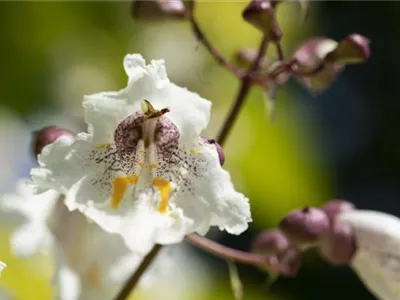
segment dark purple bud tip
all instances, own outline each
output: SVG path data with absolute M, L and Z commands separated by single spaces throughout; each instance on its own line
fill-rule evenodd
M 334 222 L 332 226 L 332 230 L 325 238 L 321 240 L 318 249 L 322 256 L 329 262 L 337 265 L 350 263 L 357 249 L 356 243 L 356 239 L 352 229 L 350 225 L 339 222 Z
M 252 252 L 257 253 L 263 255 L 276 255 L 281 253 L 289 247 L 290 243 L 286 236 L 282 232 L 278 230 L 266 230 L 258 235 L 252 244 Z
M 331 62 L 343 64 L 351 64 L 362 63 L 366 61 L 370 56 L 370 46 L 369 48 L 370 41 L 365 37 L 359 34 L 351 34 L 341 41 L 335 49 L 327 55 L 326 60 Z
M 252 0 L 248 6 L 244 10 L 242 14 L 243 18 L 249 23 L 264 33 L 268 37 L 272 40 L 278 40 L 282 37 L 282 33 L 277 22 L 276 18 L 275 7 L 276 3 L 272 3 L 271 1 L 261 0 Z
M 329 232 L 330 223 L 328 217 L 325 212 L 320 209 L 311 207 L 312 208 L 307 207 L 303 209 L 298 209 L 291 212 L 282 220 L 279 226 L 281 230 L 288 238 L 292 243 L 296 245 L 301 247 L 308 246 L 316 242 L 325 235 Z
M 32 138 L 32 150 L 36 158 L 38 154 L 40 154 L 43 148 L 47 145 L 52 143 L 56 140 L 61 136 L 72 136 L 76 135 L 72 132 L 68 130 L 59 128 L 54 126 L 49 126 L 34 132 L 33 131 Z
M 212 144 L 214 144 L 216 148 L 218 155 L 221 167 L 223 165 L 225 161 L 225 156 L 222 148 L 219 143 L 217 143 L 214 139 L 210 139 L 203 137 L 201 137 L 201 141 L 205 143 Z
M 133 17 L 141 20 L 150 21 L 156 21 L 166 19 L 181 19 L 185 18 L 185 14 L 186 10 L 185 6 L 182 0 L 164 0 L 142 1 L 137 0 L 133 1 L 132 12 Z
M 302 260 L 302 252 L 298 249 L 292 246 L 288 248 L 283 252 L 279 255 L 277 257 L 279 267 L 281 275 L 288 276 L 295 276 L 299 270 L 301 266 Z
M 328 202 L 321 209 L 327 214 L 328 218 L 332 221 L 335 219 L 337 215 L 343 212 L 350 211 L 355 209 L 355 205 L 350 202 L 343 200 L 332 200 Z

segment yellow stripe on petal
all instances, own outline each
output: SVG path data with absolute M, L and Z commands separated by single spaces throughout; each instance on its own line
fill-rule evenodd
M 119 205 L 124 196 L 125 192 L 129 185 L 133 185 L 137 183 L 138 179 L 138 175 L 134 175 L 130 176 L 126 176 L 116 177 L 113 181 L 113 185 L 111 201 L 111 208 L 116 209 Z
M 96 145 L 96 149 L 100 150 L 104 150 L 110 147 L 111 145 L 111 143 L 104 143 L 106 144 L 101 144 L 97 146 Z
M 162 215 L 163 214 L 167 213 L 168 208 L 168 204 L 171 193 L 171 183 L 168 181 L 158 177 L 157 177 L 152 180 L 152 182 L 153 186 L 157 188 L 159 191 L 161 199 L 160 202 L 159 207 L 159 211 Z
M 100 274 L 100 270 L 98 264 L 95 264 L 89 268 L 88 273 L 88 281 L 91 286 L 97 288 L 101 288 L 102 284 L 101 283 Z

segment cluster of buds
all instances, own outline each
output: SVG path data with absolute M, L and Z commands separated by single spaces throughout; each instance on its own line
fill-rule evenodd
M 254 241 L 252 247 L 252 252 L 268 256 L 270 261 L 275 262 L 282 275 L 295 275 L 301 266 L 302 254 L 305 250 L 312 248 L 317 248 L 322 257 L 328 262 L 336 265 L 349 264 L 355 254 L 357 247 L 354 233 L 350 225 L 338 221 L 336 217 L 340 214 L 355 209 L 354 205 L 349 202 L 341 200 L 333 200 L 320 208 L 308 207 L 301 209 L 297 209 L 288 213 L 281 221 L 277 229 L 268 230 L 259 234 Z
M 238 51 L 236 57 L 236 66 L 224 59 L 221 55 L 204 36 L 195 20 L 193 12 L 195 1 L 193 0 L 186 2 L 182 0 L 158 0 L 154 1 L 133 1 L 132 13 L 136 20 L 152 21 L 163 20 L 189 20 L 192 24 L 193 31 L 198 40 L 203 43 L 216 60 L 243 80 L 245 72 L 240 68 L 257 65 L 257 68 L 252 70 L 250 78 L 253 84 L 257 84 L 268 90 L 276 86 L 284 84 L 293 75 L 300 83 L 313 92 L 320 92 L 331 86 L 341 73 L 347 64 L 359 64 L 367 61 L 370 55 L 369 40 L 360 34 L 354 33 L 349 35 L 339 42 L 325 37 L 315 37 L 301 43 L 292 53 L 289 58 L 285 59 L 282 48 L 280 44 L 283 34 L 277 19 L 277 11 L 284 1 L 252 0 L 244 9 L 242 13 L 243 19 L 262 33 L 265 40 L 276 45 L 277 52 L 275 58 L 268 58 L 260 57 L 260 49 L 251 48 L 247 47 Z M 300 4 L 305 16 L 309 6 L 307 0 L 301 0 Z

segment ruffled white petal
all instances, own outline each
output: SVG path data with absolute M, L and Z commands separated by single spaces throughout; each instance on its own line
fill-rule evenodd
M 357 247 L 357 251 L 351 265 L 364 283 L 368 288 L 378 299 L 385 300 L 397 300 L 400 296 L 400 290 L 398 284 L 400 280 L 400 219 L 394 216 L 384 213 L 373 211 L 358 210 L 342 213 L 338 218 L 339 221 L 344 222 L 352 226 L 356 235 Z
M 26 256 L 31 255 L 42 249 L 48 249 L 50 244 L 50 235 L 46 223 L 54 208 L 55 204 L 59 197 L 59 194 L 53 190 L 48 191 L 37 195 L 33 194 L 33 188 L 28 186 L 25 178 L 17 183 L 16 193 L 7 195 L 0 199 L 0 210 L 10 219 L 14 219 L 19 227 L 11 234 L 10 242 L 12 252 L 18 256 Z

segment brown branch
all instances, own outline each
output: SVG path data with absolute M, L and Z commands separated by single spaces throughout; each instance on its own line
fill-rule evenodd
M 131 292 L 137 285 L 141 277 L 145 272 L 161 249 L 163 245 L 160 245 L 156 244 L 145 257 L 138 268 L 136 270 L 127 281 L 119 293 L 114 299 L 117 300 L 124 300 L 128 298 Z
M 256 266 L 261 267 L 259 266 L 265 267 L 272 271 L 275 271 L 282 275 L 289 276 L 294 275 L 286 271 L 281 269 L 277 263 L 274 263 L 274 260 L 272 256 L 268 257 L 263 255 L 237 250 L 223 245 L 209 239 L 200 236 L 196 234 L 190 234 L 184 238 L 195 246 L 208 252 L 222 259 L 229 261 L 245 264 Z
M 191 25 L 193 33 L 199 42 L 204 45 L 207 50 L 215 59 L 220 65 L 227 69 L 232 73 L 238 78 L 242 78 L 245 73 L 241 70 L 237 68 L 234 64 L 225 59 L 219 51 L 215 48 L 201 29 L 193 13 L 194 9 L 194 1 L 189 1 L 189 8 L 186 12 L 186 15 Z
M 222 146 L 225 142 L 227 137 L 242 107 L 247 95 L 251 88 L 254 83 L 252 74 L 258 69 L 263 57 L 266 52 L 269 40 L 265 35 L 260 43 L 259 50 L 257 56 L 255 60 L 241 80 L 241 84 L 237 94 L 235 100 L 227 117 L 217 138 L 217 142 Z

